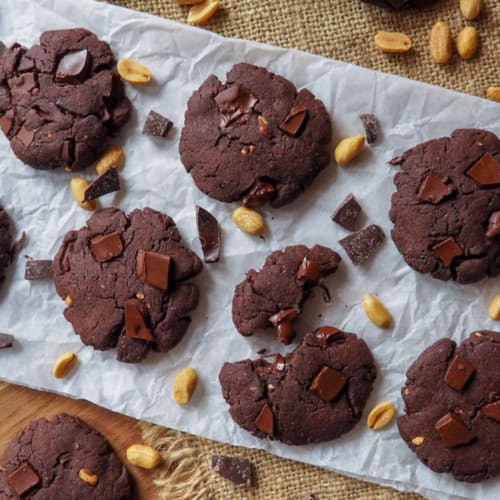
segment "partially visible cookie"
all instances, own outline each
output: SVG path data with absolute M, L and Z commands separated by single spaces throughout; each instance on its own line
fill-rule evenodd
M 5 279 L 5 271 L 11 262 L 12 256 L 12 248 L 13 244 L 12 239 L 12 226 L 9 218 L 6 212 L 0 204 L 0 287 Z
M 96 212 L 87 222 L 86 226 L 77 231 L 70 231 L 66 236 L 54 260 L 54 279 L 57 292 L 69 304 L 64 313 L 66 319 L 70 321 L 83 343 L 102 350 L 117 347 L 117 357 L 120 361 L 135 362 L 145 357 L 150 349 L 167 352 L 181 340 L 191 321 L 189 314 L 197 306 L 199 294 L 198 286 L 184 282 L 199 273 L 202 267 L 200 259 L 184 245 L 173 220 L 164 214 L 149 208 L 133 211 L 128 215 L 116 208 L 108 208 Z
M 223 395 L 230 407 L 230 415 L 237 424 L 257 437 L 275 439 L 288 444 L 299 445 L 327 441 L 338 438 L 353 428 L 360 418 L 376 377 L 376 371 L 371 354 L 365 342 L 354 334 L 344 332 L 332 327 L 321 327 L 314 334 L 309 333 L 295 350 L 284 357 L 277 355 L 272 363 L 263 359 L 224 363 L 219 375 Z
M 398 426 L 402 438 L 422 462 L 434 471 L 451 473 L 458 481 L 477 482 L 500 474 L 500 333 L 488 331 L 476 331 L 459 346 L 449 339 L 441 339 L 423 352 L 408 370 L 406 384 L 402 391 L 406 414 L 398 419 Z
M 300 313 L 302 305 L 312 287 L 318 284 L 320 279 L 335 272 L 341 259 L 337 253 L 326 247 L 317 245 L 310 249 L 303 245 L 288 246 L 284 251 L 276 251 L 270 254 L 259 271 L 252 269 L 247 272 L 245 280 L 236 286 L 232 304 L 232 315 L 233 321 L 239 333 L 246 336 L 251 335 L 255 332 L 275 327 L 278 340 L 286 344 L 290 343 L 295 336 L 293 322 Z
M 125 500 L 133 498 L 131 479 L 127 470 L 104 437 L 80 418 L 62 413 L 57 415 L 50 421 L 43 419 L 35 420 L 13 440 L 4 453 L 0 463 L 0 496 L 1 500 L 32 499 L 66 499 Z M 86 470 L 88 476 L 95 475 L 97 480 L 93 485 L 80 478 L 81 470 Z

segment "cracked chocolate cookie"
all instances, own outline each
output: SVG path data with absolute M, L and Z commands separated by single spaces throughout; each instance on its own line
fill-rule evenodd
M 131 480 L 128 472 L 104 437 L 80 418 L 62 413 L 57 415 L 50 421 L 43 419 L 35 420 L 13 440 L 4 453 L 0 463 L 0 496 L 1 500 L 30 499 L 67 499 L 124 500 L 133 498 Z
M 192 176 L 199 189 L 215 199 L 226 202 L 242 200 L 245 205 L 256 207 L 269 201 L 273 207 L 280 207 L 298 197 L 329 162 L 332 127 L 330 118 L 323 104 L 307 89 L 297 90 L 290 81 L 263 68 L 244 63 L 236 64 L 228 73 L 224 84 L 215 75 L 210 76 L 189 99 L 179 146 L 181 159 L 186 169 Z
M 422 462 L 434 471 L 451 473 L 458 481 L 477 482 L 498 475 L 500 471 L 500 333 L 488 331 L 476 331 L 458 347 L 456 343 L 448 339 L 441 339 L 423 352 L 408 370 L 406 384 L 402 391 L 406 415 L 398 419 L 399 432 L 406 443 Z
M 392 238 L 407 263 L 420 273 L 429 273 L 434 277 L 445 281 L 452 279 L 460 283 L 471 283 L 488 276 L 497 276 L 500 270 L 500 140 L 494 133 L 478 129 L 461 129 L 453 132 L 452 136 L 427 141 L 407 151 L 389 163 L 402 167 L 393 180 L 398 190 L 393 195 L 390 216 L 393 223 Z
M 0 54 L 0 126 L 7 137 L 16 156 L 25 163 L 35 168 L 48 170 L 63 166 L 76 171 L 95 161 L 105 148 L 107 138 L 117 132 L 128 120 L 132 106 L 125 94 L 122 82 L 112 71 L 115 61 L 110 46 L 85 29 L 72 29 L 44 32 L 40 38 L 40 45 L 35 45 L 28 49 L 16 43 Z
M 293 340 L 295 334 L 293 321 L 297 318 L 300 313 L 302 305 L 312 287 L 318 284 L 320 279 L 335 272 L 341 259 L 337 253 L 326 247 L 317 245 L 310 249 L 303 245 L 288 246 L 284 251 L 275 251 L 267 257 L 262 268 L 258 271 L 252 269 L 247 272 L 245 280 L 236 286 L 232 304 L 232 315 L 233 321 L 239 333 L 248 336 L 256 332 L 272 327 L 276 328 L 276 338 L 287 345 Z
M 4 281 L 6 269 L 12 261 L 12 229 L 10 220 L 6 212 L 0 204 L 0 287 Z
M 64 314 L 84 343 L 100 350 L 117 347 L 117 360 L 129 362 L 134 362 L 142 360 L 151 348 L 166 353 L 181 340 L 191 321 L 189 314 L 198 305 L 199 291 L 196 285 L 183 282 L 198 274 L 203 266 L 200 259 L 184 245 L 173 220 L 166 215 L 149 208 L 133 211 L 127 216 L 117 208 L 107 208 L 96 212 L 87 222 L 86 226 L 77 231 L 70 231 L 66 236 L 54 260 L 54 279 L 57 292 L 67 304 Z
M 268 437 L 289 444 L 298 445 L 328 441 L 339 437 L 352 429 L 360 418 L 376 377 L 376 371 L 371 354 L 365 342 L 352 333 L 346 333 L 332 327 L 325 326 L 312 333 L 307 334 L 299 346 L 291 353 L 283 357 L 277 353 L 272 363 L 263 359 L 224 363 L 219 375 L 223 395 L 230 408 L 231 417 L 239 426 L 260 438 Z

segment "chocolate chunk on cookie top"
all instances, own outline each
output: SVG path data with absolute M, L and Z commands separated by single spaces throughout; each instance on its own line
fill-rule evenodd
M 131 479 L 127 471 L 104 437 L 80 418 L 62 413 L 57 415 L 50 421 L 43 419 L 35 420 L 11 442 L 5 451 L 0 462 L 0 496 L 1 500 L 34 499 L 55 499 L 124 500 L 133 498 Z
M 54 278 L 57 292 L 69 305 L 63 313 L 83 342 L 101 350 L 117 347 L 117 357 L 120 361 L 135 362 L 145 357 L 151 348 L 163 352 L 169 351 L 179 342 L 190 324 L 190 312 L 197 307 L 199 292 L 197 286 L 184 281 L 200 273 L 202 265 L 200 259 L 184 245 L 172 219 L 166 215 L 151 209 L 135 210 L 128 215 L 115 208 L 108 208 L 96 212 L 87 222 L 86 226 L 77 231 L 70 231 L 66 236 L 54 260 Z
M 83 168 L 95 161 L 106 146 L 106 139 L 117 132 L 128 120 L 132 106 L 125 95 L 123 83 L 113 71 L 115 60 L 109 45 L 84 28 L 42 32 L 39 44 L 28 49 L 16 43 L 0 54 L 0 125 L 17 157 L 34 168 L 50 170 L 61 166 L 76 170 Z
M 452 279 L 460 283 L 471 283 L 488 276 L 497 276 L 500 272 L 500 172 L 500 140 L 494 133 L 477 129 L 461 129 L 455 131 L 451 136 L 432 140 L 416 146 L 390 162 L 401 167 L 394 180 L 397 190 L 392 196 L 390 216 L 393 223 L 392 238 L 407 263 L 416 270 L 442 280 Z
M 240 334 L 247 336 L 256 332 L 274 327 L 278 340 L 286 344 L 290 343 L 295 335 L 293 321 L 298 317 L 303 303 L 307 297 L 311 288 L 319 283 L 320 279 L 335 272 L 341 259 L 337 253 L 326 247 L 317 245 L 310 249 L 303 245 L 288 246 L 284 251 L 275 251 L 269 255 L 260 271 L 251 270 L 247 272 L 245 280 L 236 286 L 232 304 L 232 313 L 233 321 Z
M 330 153 L 329 149 L 332 127 L 330 118 L 322 102 L 306 89 L 298 91 L 291 82 L 263 68 L 243 63 L 234 66 L 227 75 L 225 83 L 221 83 L 215 75 L 210 76 L 192 96 L 189 101 L 179 147 L 182 162 L 200 189 L 213 198 L 227 202 L 245 199 L 245 204 L 250 207 L 269 202 L 276 208 L 290 202 L 303 192 L 321 170 L 329 163 Z
M 459 346 L 449 339 L 440 340 L 425 350 L 408 370 L 406 384 L 402 391 L 406 414 L 398 419 L 399 432 L 404 440 L 421 461 L 434 471 L 451 473 L 459 481 L 476 482 L 498 475 L 500 471 L 500 333 L 488 331 L 476 331 Z
M 263 359 L 224 363 L 219 375 L 223 395 L 230 407 L 231 416 L 237 424 L 257 437 L 275 439 L 288 444 L 298 445 L 332 440 L 351 430 L 360 418 L 376 377 L 376 371 L 371 354 L 365 342 L 352 333 L 345 333 L 338 329 L 324 326 L 313 333 L 307 334 L 299 346 L 291 353 L 283 357 L 279 353 L 271 363 Z
M 12 248 L 13 244 L 12 237 L 12 226 L 8 214 L 0 204 L 0 287 L 5 279 L 5 272 L 12 259 Z

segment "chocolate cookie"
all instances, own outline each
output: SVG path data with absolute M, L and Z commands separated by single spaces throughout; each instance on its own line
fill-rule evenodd
M 131 479 L 127 470 L 104 437 L 80 418 L 62 413 L 56 416 L 50 421 L 43 419 L 35 420 L 13 440 L 2 457 L 0 472 L 0 496 L 1 500 L 30 499 L 73 499 L 124 500 L 133 498 Z M 82 478 L 91 476 L 91 484 Z
M 40 44 L 27 49 L 16 43 L 0 54 L 0 126 L 10 141 L 13 151 L 20 160 L 37 169 L 53 169 L 59 167 L 67 167 L 73 170 L 81 169 L 96 160 L 105 147 L 108 136 L 115 134 L 128 120 L 132 106 L 125 95 L 122 81 L 111 71 L 116 62 L 109 45 L 85 29 L 73 29 L 44 32 L 40 38 Z
M 269 201 L 273 207 L 280 207 L 296 198 L 329 162 L 332 127 L 330 118 L 323 104 L 307 89 L 297 90 L 290 81 L 263 68 L 244 63 L 236 64 L 228 73 L 224 84 L 212 74 L 189 99 L 179 147 L 181 159 L 186 169 L 192 176 L 197 186 L 205 193 L 218 200 L 228 202 L 240 200 L 251 193 L 248 206 L 258 206 Z M 266 187 L 262 194 L 261 185 Z
M 257 331 L 264 330 L 275 326 L 277 339 L 286 344 L 290 343 L 295 335 L 293 323 L 300 313 L 301 307 L 311 288 L 319 283 L 320 279 L 335 272 L 341 259 L 337 253 L 326 247 L 317 245 L 310 249 L 303 245 L 288 246 L 284 251 L 275 251 L 269 255 L 260 271 L 251 270 L 247 272 L 245 280 L 236 286 L 232 304 L 232 315 L 233 321 L 239 333 L 246 336 L 251 335 Z
M 181 237 L 172 219 L 166 215 L 149 208 L 133 211 L 127 216 L 117 208 L 108 208 L 96 212 L 87 222 L 86 226 L 77 231 L 70 231 L 66 236 L 54 260 L 54 278 L 57 292 L 68 304 L 64 314 L 84 343 L 102 351 L 117 346 L 117 357 L 120 361 L 135 362 L 145 357 L 151 348 L 163 352 L 169 351 L 179 342 L 190 324 L 189 313 L 197 306 L 199 294 L 197 285 L 182 283 L 200 272 L 202 264 L 199 258 L 183 244 Z
M 443 280 L 453 279 L 460 283 L 472 283 L 484 277 L 500 274 L 500 140 L 494 133 L 476 129 L 459 129 L 450 136 L 425 142 L 407 151 L 389 163 L 402 166 L 393 180 L 398 190 L 392 196 L 390 217 L 394 224 L 392 239 L 408 264 L 420 273 L 430 273 L 433 277 Z
M 459 481 L 476 482 L 498 475 L 500 471 L 500 333 L 488 331 L 479 331 L 474 333 L 458 347 L 450 339 L 441 339 L 423 352 L 408 370 L 406 384 L 402 391 L 406 415 L 398 418 L 398 425 L 401 436 L 422 462 L 434 471 L 451 473 Z
M 417 8 L 426 7 L 436 2 L 438 0 L 363 0 L 364 2 L 381 6 L 386 7 L 398 9 L 409 6 Z
M 12 229 L 10 220 L 6 212 L 0 204 L 0 287 L 4 281 L 6 268 L 11 264 L 12 255 Z
M 272 363 L 262 359 L 225 363 L 220 371 L 219 378 L 224 398 L 230 406 L 230 414 L 237 424 L 257 437 L 275 439 L 288 444 L 298 445 L 332 440 L 351 430 L 360 418 L 376 377 L 376 371 L 371 354 L 365 342 L 352 333 L 345 333 L 333 327 L 321 327 L 314 334 L 309 333 L 295 350 L 284 357 L 278 354 Z

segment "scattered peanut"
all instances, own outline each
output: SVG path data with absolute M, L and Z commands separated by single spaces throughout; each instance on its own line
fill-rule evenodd
M 416 436 L 416 437 L 411 440 L 411 441 L 415 446 L 419 446 L 423 443 L 425 439 L 424 436 Z
M 219 0 L 203 0 L 202 2 L 198 3 L 191 8 L 188 14 L 187 21 L 189 24 L 193 24 L 198 25 L 208 20 L 215 14 L 219 7 Z
M 65 298 L 65 302 L 68 307 L 72 307 L 73 303 L 73 301 L 70 295 L 67 295 Z
M 150 70 L 145 66 L 138 62 L 131 59 L 122 59 L 118 62 L 117 69 L 118 73 L 122 79 L 131 83 L 144 84 L 150 81 L 152 76 Z
M 461 58 L 467 60 L 471 59 L 476 53 L 478 48 L 479 40 L 478 32 L 474 27 L 468 26 L 461 30 L 457 37 L 456 44 L 458 52 Z
M 377 47 L 381 50 L 386 53 L 403 53 L 409 51 L 412 45 L 411 39 L 407 35 L 403 33 L 397 32 L 393 32 L 381 31 L 376 34 L 374 39 Z
M 78 360 L 77 354 L 70 352 L 66 352 L 59 357 L 56 362 L 53 369 L 53 373 L 54 377 L 58 378 L 62 378 L 66 377 L 69 373 L 75 366 Z
M 500 320 L 500 294 L 497 294 L 493 299 L 490 304 L 489 309 L 489 315 L 491 319 L 496 321 Z
M 185 405 L 189 403 L 191 399 L 196 388 L 197 382 L 197 373 L 192 367 L 188 367 L 181 370 L 176 376 L 174 380 L 174 387 L 173 391 L 175 400 L 178 404 Z
M 81 479 L 88 484 L 94 486 L 97 484 L 98 480 L 98 475 L 94 474 L 87 469 L 84 468 L 79 471 L 79 475 L 80 479 Z
M 494 86 L 487 88 L 487 97 L 498 102 L 500 102 L 500 87 L 492 87 Z
M 342 140 L 338 144 L 335 149 L 335 158 L 337 163 L 342 166 L 345 166 L 353 160 L 360 152 L 364 144 L 365 140 L 364 135 L 356 135 L 358 136 L 349 137 Z
M 83 178 L 76 177 L 71 179 L 70 184 L 71 190 L 74 198 L 80 207 L 86 210 L 91 211 L 95 210 L 97 205 L 95 200 L 88 201 L 84 201 L 84 193 L 87 188 L 90 184 L 87 180 Z
M 159 452 L 155 449 L 147 445 L 135 444 L 127 448 L 126 453 L 127 460 L 132 464 L 146 469 L 152 469 L 156 467 L 160 464 L 161 460 L 161 456 Z
M 100 175 L 112 168 L 112 167 L 121 168 L 125 165 L 125 154 L 123 150 L 120 146 L 112 145 L 106 149 L 97 162 L 96 167 L 97 174 Z
M 368 427 L 374 430 L 379 430 L 383 428 L 394 418 L 395 414 L 395 409 L 394 405 L 390 402 L 386 401 L 379 404 L 371 410 L 369 414 L 367 419 L 367 423 Z
M 389 327 L 392 321 L 392 318 L 390 313 L 384 305 L 378 298 L 371 294 L 366 294 L 363 299 L 363 306 L 366 313 L 369 318 L 373 323 L 382 328 L 386 328 Z
M 460 0 L 460 10 L 464 18 L 468 20 L 472 20 L 479 16 L 482 9 L 482 0 Z
M 477 337 L 481 337 L 484 335 L 480 332 L 476 332 L 473 334 Z
M 232 217 L 239 229 L 248 234 L 252 235 L 257 236 L 263 233 L 265 228 L 265 223 L 262 215 L 258 212 L 256 210 L 244 207 L 239 207 L 233 212 Z
M 452 56 L 452 38 L 450 26 L 446 22 L 438 21 L 433 27 L 431 31 L 430 42 L 430 46 L 431 54 L 434 60 L 439 63 L 448 63 Z

